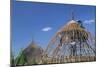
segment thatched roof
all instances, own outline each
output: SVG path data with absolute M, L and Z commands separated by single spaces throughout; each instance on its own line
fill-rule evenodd
M 62 32 L 66 32 L 67 36 L 70 36 L 72 38 L 78 39 L 78 38 L 83 40 L 87 40 L 88 38 L 88 32 L 80 26 L 80 25 L 77 21 L 73 20 L 70 21 L 61 28 L 57 33 L 58 35 L 64 33 Z
M 85 30 L 79 26 L 81 25 L 77 22 L 78 21 L 72 20 L 70 21 L 61 28 L 58 32 L 66 31 L 73 30 L 77 30 L 75 29 L 81 30 Z
M 36 43 L 32 41 L 27 48 L 24 49 L 24 52 L 26 56 L 27 60 L 29 64 L 33 64 L 34 60 L 36 62 L 41 58 L 43 51 L 43 49 L 36 44 Z

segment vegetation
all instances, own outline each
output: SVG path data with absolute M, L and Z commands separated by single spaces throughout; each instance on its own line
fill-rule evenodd
M 25 55 L 23 50 L 21 50 L 17 57 L 14 59 L 14 55 L 12 53 L 11 58 L 11 65 L 12 67 L 16 66 L 20 66 L 29 65 L 27 61 L 26 55 Z M 34 59 L 32 64 L 37 64 L 36 60 Z
M 26 62 L 27 64 L 26 55 L 25 57 L 24 53 L 22 49 L 21 51 L 17 57 L 16 56 L 15 63 L 17 65 L 25 65 Z

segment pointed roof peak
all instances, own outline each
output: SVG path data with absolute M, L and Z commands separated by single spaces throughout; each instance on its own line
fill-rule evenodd
M 27 45 L 29 46 L 25 48 L 37 48 L 38 47 L 36 43 L 33 41 L 31 41 L 29 45 Z
M 76 23 L 78 22 L 74 20 L 70 20 L 67 24 L 67 25 L 72 23 Z

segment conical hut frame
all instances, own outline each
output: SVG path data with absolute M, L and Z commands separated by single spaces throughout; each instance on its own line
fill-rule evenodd
M 78 22 L 73 19 L 75 17 L 73 17 L 71 21 L 70 21 L 61 28 L 53 37 L 50 41 L 43 55 L 42 61 L 43 59 L 43 63 L 51 63 L 49 64 L 54 63 L 59 63 L 74 62 L 79 62 L 84 61 L 82 62 L 87 61 L 95 61 L 96 57 L 95 58 L 96 54 L 96 50 L 95 47 L 91 47 L 95 45 L 95 38 L 93 38 L 90 32 L 86 31 L 86 29 L 82 28 Z

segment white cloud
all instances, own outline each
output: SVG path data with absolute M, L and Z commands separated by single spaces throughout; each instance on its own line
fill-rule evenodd
M 41 30 L 45 32 L 52 30 L 52 28 L 50 27 L 46 27 Z
M 85 20 L 84 23 L 87 24 L 91 24 L 95 22 L 95 20 L 93 19 L 89 20 Z

